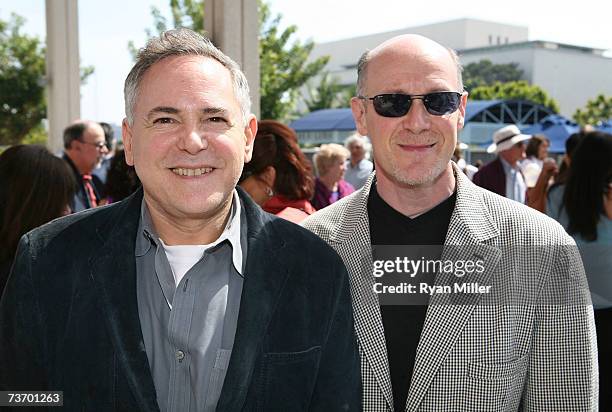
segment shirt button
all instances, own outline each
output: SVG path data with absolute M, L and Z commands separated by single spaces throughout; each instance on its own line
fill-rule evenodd
M 180 362 L 185 358 L 185 353 L 181 350 L 177 350 L 175 354 L 177 360 Z

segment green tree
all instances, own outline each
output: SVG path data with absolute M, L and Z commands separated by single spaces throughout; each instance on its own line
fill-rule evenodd
M 528 82 L 523 80 L 504 83 L 496 83 L 490 86 L 481 86 L 470 91 L 469 97 L 474 100 L 517 99 L 528 100 L 534 103 L 540 104 L 548 108 L 555 113 L 559 113 L 559 106 L 557 102 L 549 96 L 547 92 L 538 86 L 529 84 Z
M 259 1 L 260 37 L 259 41 L 260 61 L 260 74 L 261 78 L 260 95 L 261 117 L 265 119 L 288 120 L 290 114 L 294 112 L 300 88 L 322 71 L 329 60 L 329 56 L 322 56 L 308 63 L 309 56 L 314 46 L 313 41 L 308 41 L 303 44 L 297 40 L 291 42 L 291 38 L 297 30 L 297 26 L 291 25 L 281 32 L 279 30 L 280 14 L 272 17 L 269 5 L 263 1 Z
M 608 97 L 602 94 L 600 94 L 594 99 L 589 100 L 583 109 L 577 109 L 573 116 L 574 121 L 583 126 L 588 124 L 595 125 L 600 122 L 612 119 L 612 96 Z
M 311 82 L 307 82 L 307 92 L 308 96 L 303 98 L 309 112 L 324 109 L 348 107 L 350 104 L 350 98 L 355 95 L 355 86 L 340 85 L 337 77 L 331 77 L 329 72 L 325 72 L 319 79 L 319 83 L 315 85 Z
M 41 41 L 36 37 L 21 33 L 25 19 L 13 13 L 8 21 L 0 21 L 0 96 L 0 145 L 10 145 L 23 142 L 28 143 L 44 143 L 47 139 L 46 132 L 41 122 L 46 116 L 45 79 L 45 49 Z M 83 84 L 94 71 L 93 66 L 81 67 L 80 77 Z
M 170 0 L 170 9 L 172 16 L 172 24 L 170 25 L 159 9 L 155 6 L 151 6 L 151 13 L 154 22 L 155 32 L 150 29 L 145 29 L 147 38 L 151 38 L 172 27 L 176 28 L 181 27 L 189 28 L 195 31 L 203 34 L 205 32 L 204 27 L 204 13 L 203 0 Z M 133 41 L 129 41 L 128 45 L 128 49 L 134 59 L 136 59 L 138 50 Z
M 43 47 L 38 38 L 22 34 L 20 30 L 24 23 L 24 18 L 12 13 L 9 21 L 0 21 L 0 93 L 2 97 L 0 101 L 0 144 L 9 145 L 21 142 L 31 130 L 38 126 L 46 115 L 46 106 L 44 90 L 45 60 Z
M 259 41 L 260 69 L 260 96 L 261 118 L 268 119 L 287 120 L 295 110 L 299 89 L 320 72 L 329 60 L 328 56 L 320 57 L 312 61 L 307 61 L 314 46 L 312 41 L 302 42 L 291 39 L 297 30 L 297 26 L 291 25 L 283 30 L 279 30 L 280 15 L 273 16 L 267 3 L 262 0 L 258 0 L 260 32 Z M 204 34 L 203 0 L 171 0 L 172 27 L 185 27 Z M 170 27 L 169 22 L 161 14 L 160 10 L 152 6 L 151 11 L 154 22 L 155 32 L 160 33 Z M 137 49 L 131 41 L 128 47 L 133 56 L 136 57 Z M 153 37 L 153 30 L 146 30 L 147 37 Z
M 490 86 L 498 82 L 504 83 L 506 82 L 519 81 L 523 75 L 523 71 L 518 68 L 518 63 L 500 64 L 493 64 L 489 59 L 484 59 L 477 62 L 470 63 L 464 67 L 463 74 L 463 80 L 465 88 L 470 91 L 477 87 L 484 86 Z

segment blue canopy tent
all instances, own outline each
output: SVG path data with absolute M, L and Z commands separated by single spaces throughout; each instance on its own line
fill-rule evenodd
M 579 125 L 564 117 L 559 115 L 549 115 L 543 119 L 538 123 L 523 129 L 522 132 L 526 134 L 544 134 L 550 141 L 549 153 L 565 153 L 565 142 L 570 135 L 580 131 L 580 127 Z
M 292 122 L 289 126 L 297 132 L 306 131 L 339 130 L 355 130 L 356 128 L 351 109 L 349 108 L 341 108 L 337 109 L 327 109 L 314 111 L 309 113 L 303 117 Z
M 472 121 L 476 116 L 481 115 L 484 111 L 488 109 L 496 106 L 503 102 L 503 100 L 469 100 L 466 107 L 465 116 L 465 123 Z
M 597 126 L 597 129 L 604 132 L 611 134 L 612 134 L 612 119 L 604 122 L 603 122 Z

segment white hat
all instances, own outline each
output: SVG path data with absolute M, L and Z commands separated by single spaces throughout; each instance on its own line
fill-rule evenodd
M 493 142 L 487 149 L 487 153 L 498 153 L 509 149 L 517 143 L 527 140 L 531 139 L 532 136 L 530 135 L 521 134 L 520 129 L 515 125 L 508 125 L 496 131 L 493 135 Z

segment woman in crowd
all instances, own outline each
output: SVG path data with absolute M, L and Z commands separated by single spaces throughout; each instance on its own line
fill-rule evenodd
M 17 247 L 18 242 L 22 235 L 33 229 L 58 217 L 71 213 L 69 204 L 75 192 L 76 184 L 72 173 L 64 161 L 50 153 L 45 147 L 34 145 L 19 145 L 8 148 L 0 156 L 0 294 L 4 288 Z
M 557 186 L 549 195 L 547 213 L 560 222 L 573 237 L 578 245 L 583 261 L 588 281 L 594 308 L 598 342 L 600 381 L 600 410 L 612 410 L 612 394 L 608 389 L 612 387 L 612 170 L 612 135 L 596 131 L 584 133 L 573 153 L 566 184 Z
M 566 139 L 565 144 L 565 154 L 562 159 L 559 169 L 559 171 L 554 178 L 554 184 L 550 189 L 552 190 L 555 185 L 565 184 L 567 180 L 572 155 L 579 142 L 585 133 L 593 130 L 584 130 L 579 132 L 572 134 Z
M 354 187 L 343 179 L 346 168 L 346 160 L 349 156 L 350 152 L 340 144 L 322 144 L 314 157 L 314 161 L 318 174 L 315 185 L 315 191 L 312 203 L 317 210 L 321 209 L 345 197 L 354 192 Z
M 315 211 L 309 200 L 312 196 L 314 191 L 314 178 L 310 164 L 298 146 L 297 136 L 291 128 L 279 122 L 271 120 L 263 120 L 259 122 L 251 161 L 245 165 L 240 181 L 240 186 L 246 190 L 253 199 L 257 203 L 266 211 L 297 223 Z
M 531 207 L 541 212 L 545 212 L 546 208 L 546 195 L 552 179 L 558 170 L 556 163 L 553 159 L 547 158 L 550 141 L 544 135 L 533 135 L 527 144 L 526 151 L 527 158 L 519 164 L 527 186 L 527 192 L 526 203 Z
M 126 164 L 125 157 L 125 153 L 123 149 L 117 151 L 111 160 L 107 174 L 107 180 L 105 186 L 105 192 L 107 196 L 106 200 L 106 204 L 117 202 L 127 197 L 136 191 L 141 186 L 141 182 L 136 174 L 134 167 Z
M 521 170 L 525 178 L 525 181 L 528 187 L 534 187 L 542 170 L 544 161 L 548 156 L 548 149 L 550 145 L 549 139 L 542 135 L 533 135 L 527 144 L 526 151 L 526 157 L 520 164 Z

